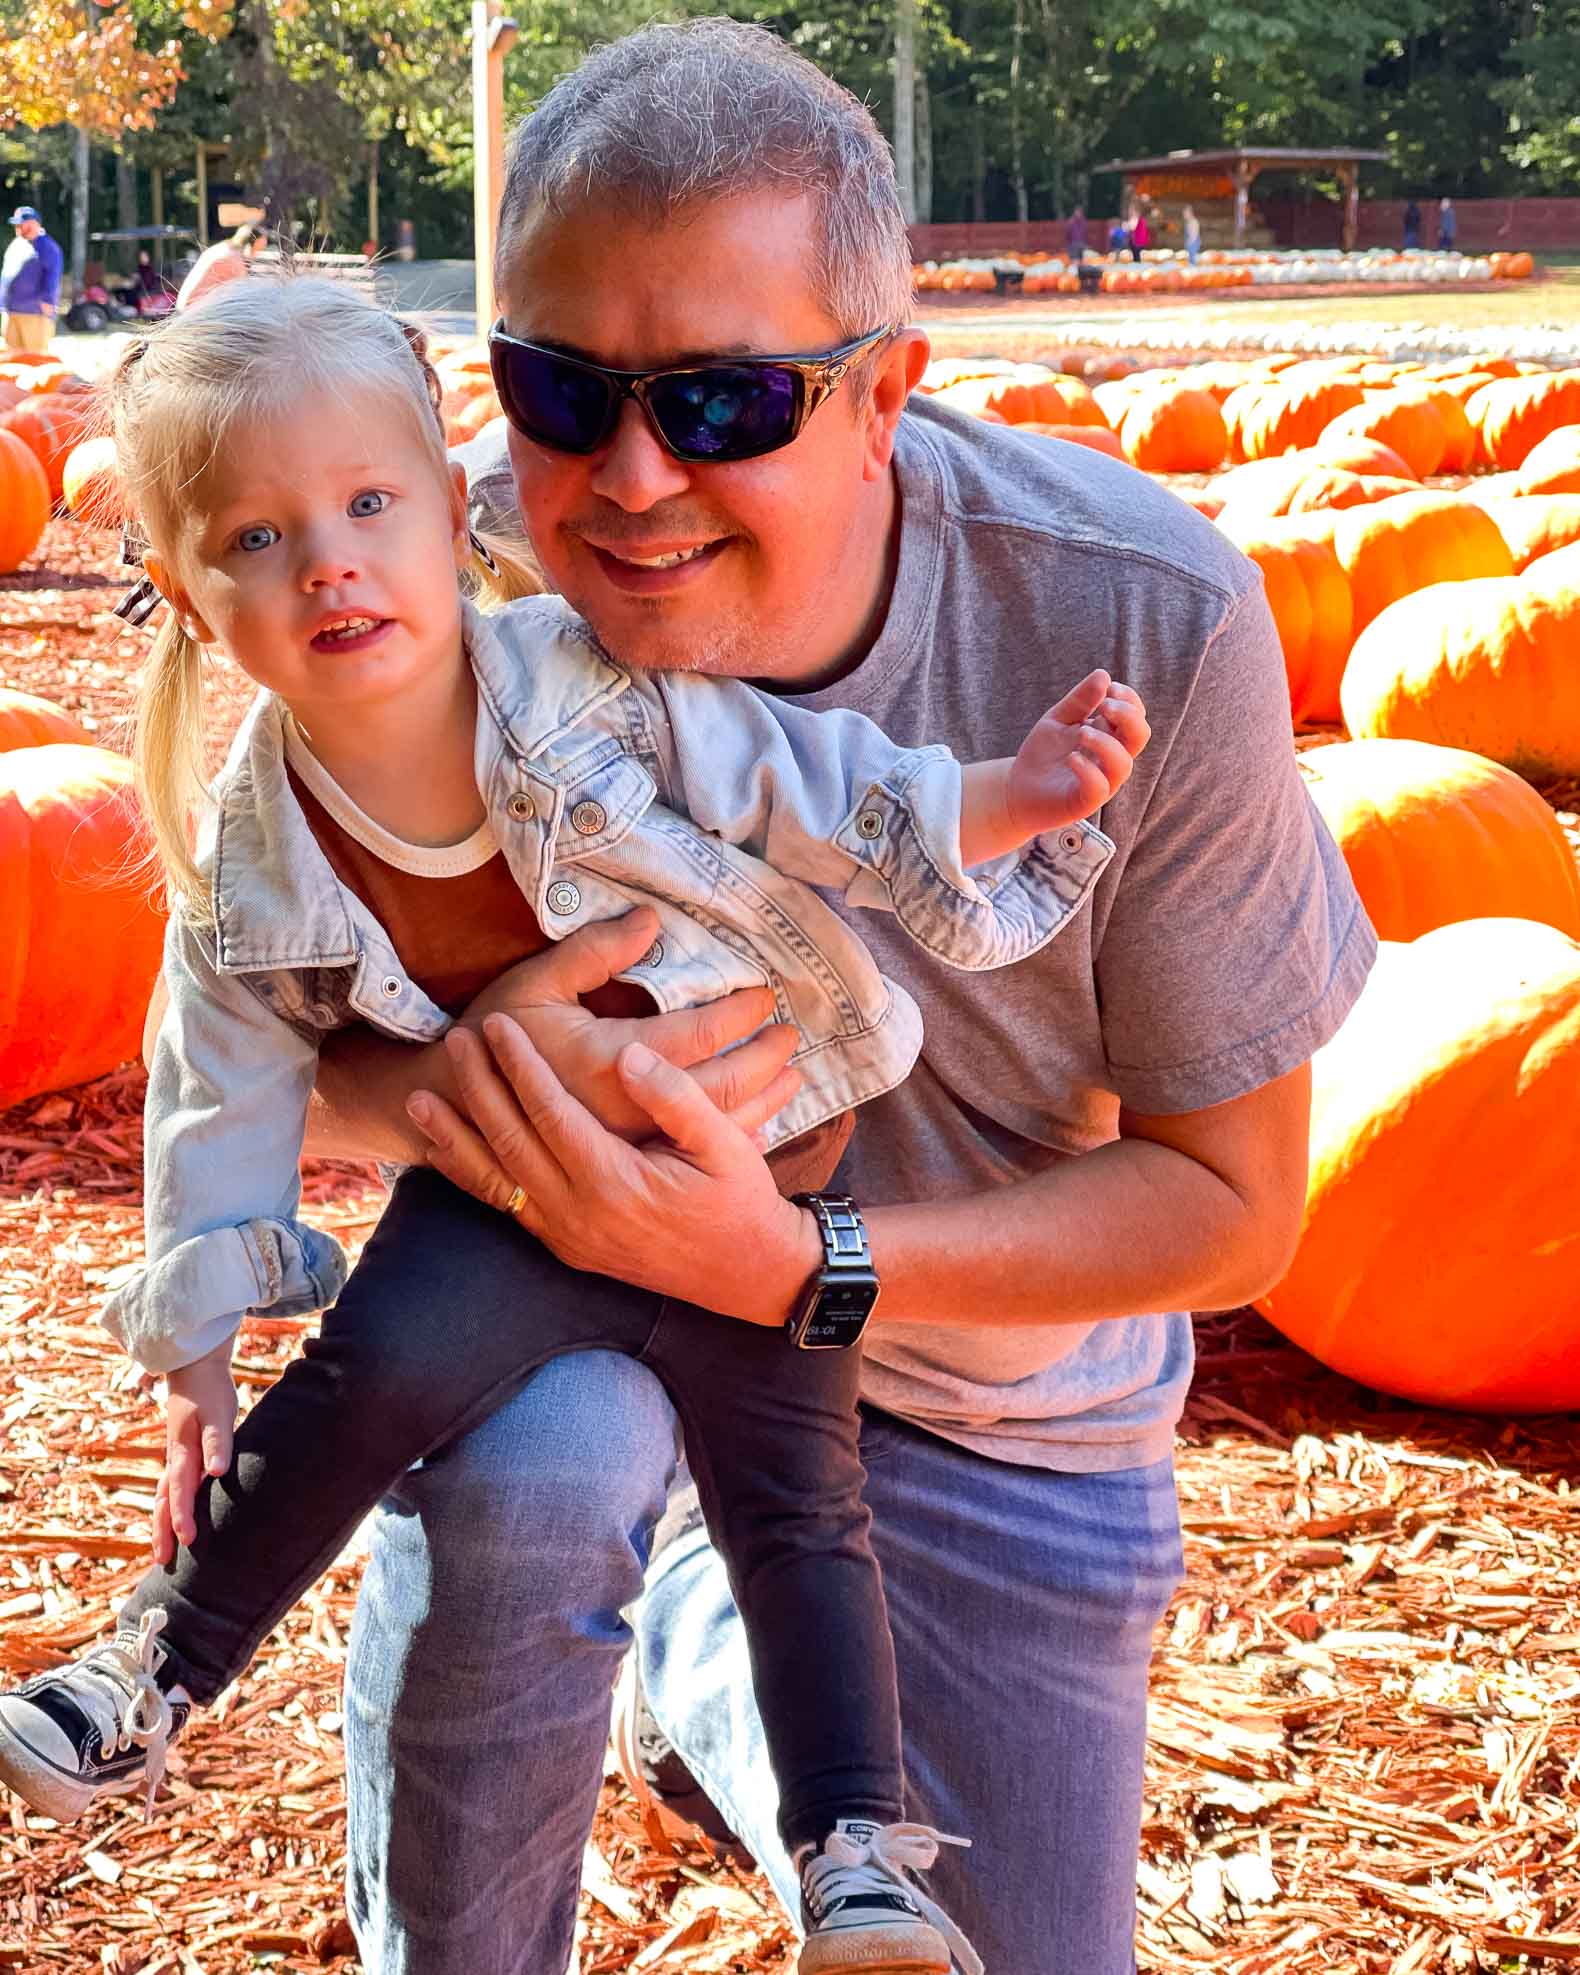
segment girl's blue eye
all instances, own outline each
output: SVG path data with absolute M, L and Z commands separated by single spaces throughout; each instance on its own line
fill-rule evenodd
M 237 537 L 237 546 L 244 551 L 251 552 L 266 548 L 279 538 L 278 531 L 268 524 L 259 524 L 243 529 Z
M 348 511 L 354 518 L 366 518 L 381 512 L 387 506 L 388 498 L 385 493 L 375 490 L 368 490 L 355 495 L 349 505 Z

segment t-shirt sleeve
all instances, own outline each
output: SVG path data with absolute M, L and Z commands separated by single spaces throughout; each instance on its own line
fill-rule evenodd
M 1230 1101 L 1295 1069 L 1332 1035 L 1353 1003 L 1375 958 L 1376 940 L 1340 853 L 1307 794 L 1291 744 L 1288 694 L 1277 634 L 1260 585 L 1242 596 L 1211 638 L 1118 877 L 1095 963 L 1103 1034 L 1113 1087 L 1124 1106 L 1151 1114 L 1179 1114 Z

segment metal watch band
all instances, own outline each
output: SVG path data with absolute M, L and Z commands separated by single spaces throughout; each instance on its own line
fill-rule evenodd
M 873 1266 L 867 1228 L 852 1196 L 807 1192 L 792 1196 L 795 1203 L 811 1211 L 817 1223 L 824 1250 L 824 1271 L 829 1272 L 869 1272 Z

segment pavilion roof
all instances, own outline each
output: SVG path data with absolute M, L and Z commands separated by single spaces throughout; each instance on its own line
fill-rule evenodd
M 1372 149 L 1247 147 L 1206 150 L 1185 149 L 1158 156 L 1127 160 L 1112 160 L 1092 168 L 1097 171 L 1122 173 L 1158 172 L 1219 174 L 1241 163 L 1296 170 L 1346 163 L 1387 162 L 1389 153 Z

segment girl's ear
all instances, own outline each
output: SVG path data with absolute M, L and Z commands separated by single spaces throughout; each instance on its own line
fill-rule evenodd
M 464 571 L 470 566 L 473 556 L 470 523 L 467 505 L 467 484 L 465 468 L 458 462 L 452 460 L 449 464 L 450 484 L 450 510 L 452 522 L 453 549 L 458 569 Z
M 188 594 L 162 559 L 152 554 L 145 554 L 143 564 L 146 574 L 170 606 L 186 635 L 196 644 L 209 645 L 217 642 L 211 630 L 195 609 Z

